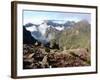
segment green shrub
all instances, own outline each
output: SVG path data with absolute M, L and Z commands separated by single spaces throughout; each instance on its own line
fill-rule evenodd
M 50 52 L 50 49 L 49 48 L 45 48 L 45 50 L 46 52 Z

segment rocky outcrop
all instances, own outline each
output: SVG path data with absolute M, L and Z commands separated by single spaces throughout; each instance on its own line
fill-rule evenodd
M 66 67 L 74 67 L 78 66 L 76 67 L 81 66 L 89 66 L 91 65 L 90 56 L 89 51 L 88 53 L 87 49 L 79 48 L 80 49 L 75 49 L 60 51 L 58 51 L 54 49 L 53 50 L 51 49 L 50 51 L 46 51 L 45 48 L 44 48 L 40 46 L 36 46 L 24 44 L 24 51 L 23 56 L 24 54 L 23 59 L 23 69 L 31 69 L 46 68 L 51 68 Z

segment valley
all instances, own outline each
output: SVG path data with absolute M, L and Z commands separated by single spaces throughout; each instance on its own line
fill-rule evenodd
M 33 69 L 48 68 L 52 68 L 69 67 L 75 67 L 86 66 L 90 66 L 91 64 L 91 25 L 87 22 L 89 21 L 84 20 L 77 22 L 72 21 L 68 21 L 63 24 L 56 23 L 51 20 L 44 20 L 40 25 L 29 23 L 23 26 L 23 69 Z

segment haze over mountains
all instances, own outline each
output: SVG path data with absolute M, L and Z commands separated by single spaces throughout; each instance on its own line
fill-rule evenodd
M 39 25 L 31 23 L 28 23 L 24 25 L 27 31 L 30 31 L 32 36 L 36 39 L 40 41 L 44 41 L 42 40 L 47 41 L 48 41 L 52 38 L 49 37 L 51 37 L 49 33 L 47 36 L 46 32 L 47 34 L 49 30 L 49 32 L 53 30 L 55 33 L 55 31 L 58 32 L 62 31 L 67 28 L 70 27 L 71 27 L 76 23 L 73 21 L 68 21 L 64 23 L 57 23 L 57 19 L 56 21 L 54 20 L 44 20 L 43 23 L 42 23 Z M 59 22 L 59 21 L 58 20 L 58 22 Z M 52 34 L 52 36 L 53 36 L 53 35 Z
M 70 21 L 64 21 L 66 22 L 62 21 L 63 22 L 65 23 L 62 23 L 58 20 L 59 21 L 55 20 L 45 20 L 39 25 L 40 24 L 36 25 L 38 24 L 28 23 L 24 25 L 24 26 L 26 30 L 26 31 L 30 32 L 31 36 L 32 37 L 36 40 L 42 43 L 43 44 L 51 43 L 52 45 L 52 40 L 54 43 L 54 40 L 57 45 L 58 43 L 60 47 L 65 46 L 66 46 L 67 49 L 67 46 L 72 47 L 72 46 L 74 47 L 78 47 L 80 46 L 85 47 L 83 46 L 88 47 L 86 46 L 90 43 L 89 39 L 90 41 L 90 23 L 89 25 L 88 21 L 84 20 L 78 22 Z

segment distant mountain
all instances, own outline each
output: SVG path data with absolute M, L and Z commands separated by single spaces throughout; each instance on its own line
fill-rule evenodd
M 56 22 L 51 20 L 44 20 L 44 22 L 42 24 L 38 25 L 39 26 L 33 24 L 33 25 L 29 23 L 30 24 L 25 25 L 25 28 L 29 28 L 31 29 L 27 29 L 27 33 L 26 34 L 28 40 L 28 36 L 31 35 L 31 37 L 29 37 L 30 42 L 32 40 L 34 43 L 34 40 L 36 40 L 44 44 L 47 44 L 48 42 L 52 45 L 55 44 L 59 45 L 60 48 L 67 48 L 65 49 L 74 48 L 82 47 L 86 48 L 90 48 L 90 31 L 91 33 L 90 29 L 91 31 L 90 27 L 91 25 L 87 22 L 89 21 L 83 20 L 76 23 L 73 21 L 68 21 L 64 23 L 60 24 L 62 23 L 57 23 L 57 20 Z M 31 38 L 33 37 L 34 38 L 33 41 Z M 26 39 L 25 41 L 27 41 Z
M 60 27 L 64 25 L 57 23 L 56 23 L 51 20 L 47 20 L 43 22 L 48 23 L 46 24 L 54 27 L 59 26 L 60 26 Z
M 46 37 L 49 41 L 56 38 L 58 39 L 60 34 L 61 34 L 62 31 L 57 30 L 56 28 L 50 27 L 48 28 L 47 29 L 45 35 Z
M 76 24 L 75 23 L 74 21 L 67 21 L 67 22 L 62 25 L 66 27 L 64 28 L 69 27 L 71 27 Z
M 83 20 L 78 22 L 73 26 L 74 27 L 64 30 L 61 34 L 59 40 L 59 46 L 65 48 L 66 49 L 75 48 L 73 49 L 81 47 L 82 48 L 86 48 L 90 49 L 90 44 L 91 40 L 90 42 L 91 38 L 91 26 L 87 21 Z
M 39 26 L 37 24 L 29 23 L 28 23 L 23 26 L 27 27 L 36 26 Z
M 48 25 L 44 24 L 46 23 L 42 23 L 41 25 L 35 25 L 31 23 L 27 23 L 29 24 L 24 25 L 25 29 L 30 32 L 31 36 L 32 37 L 36 39 L 38 41 L 44 44 L 48 43 L 48 40 L 45 36 L 46 29 L 48 28 Z M 29 25 L 30 25 L 30 26 L 29 27 Z
M 56 23 L 60 21 L 61 20 L 44 20 L 44 22 L 48 25 L 55 27 L 63 27 L 61 26 L 67 27 L 72 26 L 76 23 L 73 21 L 67 21 L 64 23 Z M 62 19 L 61 21 L 63 21 Z
M 30 31 L 32 36 L 33 37 L 37 40 L 45 44 L 46 43 L 48 43 L 51 39 L 55 38 L 56 35 L 58 38 L 57 34 L 58 34 L 62 31 L 68 27 L 73 27 L 71 26 L 75 24 L 75 22 L 73 21 L 67 21 L 64 23 L 56 23 L 60 21 L 61 20 L 44 20 L 43 23 L 42 23 L 39 25 L 31 23 L 28 23 L 24 25 L 28 32 L 29 31 Z

